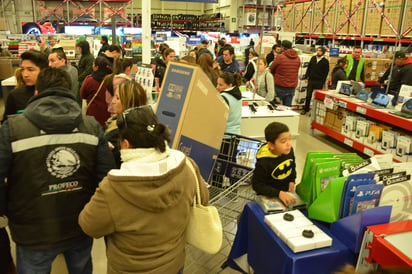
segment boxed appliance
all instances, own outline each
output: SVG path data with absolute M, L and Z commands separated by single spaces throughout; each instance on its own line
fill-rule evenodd
M 219 152 L 229 113 L 229 108 L 226 103 L 201 68 L 193 65 L 176 62 L 172 62 L 168 65 L 164 78 L 160 96 L 158 101 L 156 113 L 160 121 L 168 126 L 171 131 L 171 147 L 180 150 L 195 160 L 199 167 L 203 178 L 207 180 L 212 169 L 215 160 Z

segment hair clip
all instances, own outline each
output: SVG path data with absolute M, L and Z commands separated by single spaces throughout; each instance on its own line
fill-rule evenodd
M 155 125 L 149 125 L 148 124 L 147 129 L 149 132 L 153 132 L 154 131 Z

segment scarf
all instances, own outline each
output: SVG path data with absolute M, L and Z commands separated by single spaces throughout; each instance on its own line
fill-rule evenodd
M 170 150 L 168 146 L 166 146 L 166 151 L 164 152 L 160 152 L 154 148 L 140 148 L 122 149 L 120 150 L 122 162 L 126 163 L 127 162 L 135 162 L 150 163 L 157 162 L 164 159 L 168 157 L 170 153 Z

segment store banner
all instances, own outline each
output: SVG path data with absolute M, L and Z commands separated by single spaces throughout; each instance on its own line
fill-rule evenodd
M 218 3 L 218 0 L 159 0 L 162 2 L 195 2 L 210 3 Z

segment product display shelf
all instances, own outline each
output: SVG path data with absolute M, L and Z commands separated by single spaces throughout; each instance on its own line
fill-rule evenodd
M 397 42 L 404 43 L 412 43 L 412 39 L 402 39 L 398 40 L 394 38 L 379 38 L 371 37 L 365 36 L 367 37 L 351 36 L 344 36 L 324 35 L 314 35 L 296 34 L 297 39 L 298 38 L 308 38 L 325 39 L 346 40 L 353 40 L 357 41 L 364 40 L 362 41 L 381 42 L 389 42 L 393 43 Z
M 243 4 L 239 6 L 239 15 L 238 19 L 239 23 L 239 29 L 242 31 L 256 31 L 261 29 L 270 31 L 271 30 L 275 30 L 280 29 L 275 25 L 276 19 L 276 14 L 277 6 L 269 5 Z
M 316 90 L 314 95 L 315 101 L 314 108 L 316 111 L 316 100 L 324 101 L 326 96 L 332 97 L 338 101 L 338 105 L 348 110 L 368 117 L 402 129 L 408 132 L 412 132 L 412 120 L 407 119 L 394 115 L 382 110 L 374 109 L 363 104 L 359 104 L 355 102 L 351 102 L 351 98 L 342 98 L 332 92 L 324 90 Z M 313 120 L 312 119 L 311 126 L 312 130 L 316 129 L 341 142 L 348 146 L 369 156 L 372 156 L 376 154 L 383 154 L 383 152 L 370 147 L 356 140 L 327 127 Z M 401 162 L 395 159 L 394 159 L 395 162 Z M 315 118 L 315 115 L 311 116 Z
M 282 27 L 283 31 L 297 32 L 296 38 L 304 38 L 359 41 L 366 42 L 411 43 L 410 34 L 412 30 L 408 19 L 411 15 L 412 9 L 410 9 L 411 5 L 406 0 L 406 13 L 402 12 L 401 6 L 403 2 L 402 0 L 386 1 L 384 7 L 382 2 L 371 0 L 366 1 L 354 0 L 332 0 L 316 1 L 298 0 L 294 1 L 279 2 L 277 10 L 282 14 Z
M 344 135 L 316 122 L 317 121 L 312 121 L 311 124 L 312 129 L 315 129 L 320 131 L 335 139 L 356 150 L 361 152 L 366 155 L 371 156 L 378 154 L 382 154 L 383 153 L 373 148 L 368 147 L 368 146 L 353 139 Z M 396 160 L 395 160 L 393 161 L 400 162 Z
M 403 118 L 399 116 L 393 115 L 387 112 L 388 110 L 375 109 L 367 106 L 368 105 L 361 104 L 351 101 L 351 97 L 344 98 L 337 96 L 337 94 L 324 90 L 316 90 L 314 98 L 319 100 L 324 101 L 326 96 L 330 96 L 334 98 L 339 101 L 339 105 L 344 108 L 351 111 L 371 118 L 400 128 L 408 131 L 412 131 L 412 120 Z

